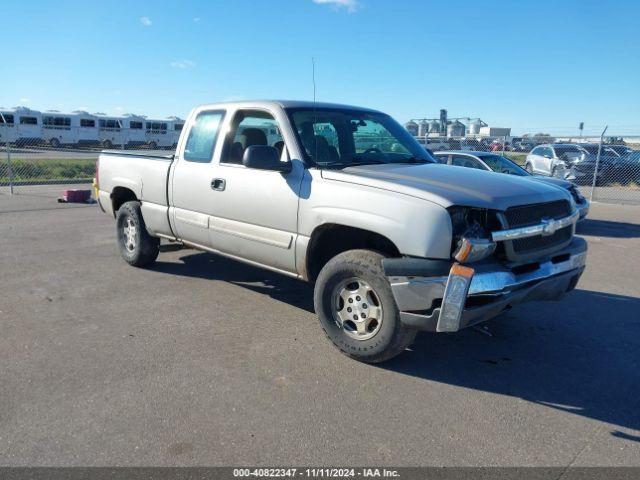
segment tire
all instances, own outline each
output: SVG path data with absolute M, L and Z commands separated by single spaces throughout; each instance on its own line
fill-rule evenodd
M 532 165 L 531 164 L 527 162 L 525 165 L 525 169 L 528 173 L 533 174 L 533 173 Z
M 147 230 L 140 209 L 140 203 L 137 201 L 130 201 L 125 203 L 119 208 L 116 218 L 116 231 L 118 244 L 121 255 L 126 262 L 135 267 L 145 267 L 154 263 L 157 258 L 159 253 L 160 239 L 156 237 L 152 237 Z
M 55 138 L 51 138 L 49 143 L 52 148 L 56 148 L 56 149 L 60 147 L 60 143 L 59 139 Z
M 314 306 L 321 326 L 328 339 L 344 354 L 356 360 L 368 363 L 381 363 L 402 353 L 414 340 L 417 331 L 406 327 L 400 322 L 400 315 L 389 284 L 382 270 L 381 261 L 384 256 L 369 250 L 350 250 L 337 255 L 323 267 L 316 281 L 314 292 Z M 358 317 L 358 321 L 351 320 L 351 315 Z
M 113 144 L 110 140 L 107 140 L 103 141 L 103 146 L 105 149 L 109 149 L 113 148 Z
M 151 150 L 156 150 L 157 148 L 157 143 L 152 141 L 148 144 L 148 148 Z

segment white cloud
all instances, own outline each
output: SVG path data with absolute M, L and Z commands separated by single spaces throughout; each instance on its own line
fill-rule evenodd
M 336 9 L 345 9 L 349 13 L 353 13 L 357 11 L 361 6 L 358 0 L 313 0 L 314 3 L 318 4 L 322 4 L 329 5 Z
M 140 18 L 140 22 L 143 26 L 148 27 L 152 25 L 152 22 L 150 18 L 146 16 L 144 16 Z
M 24 97 L 19 99 L 20 103 L 25 104 L 32 102 L 30 101 L 32 100 L 28 98 L 24 98 Z
M 193 22 L 197 23 L 200 22 L 201 18 L 199 17 L 194 17 L 193 20 Z
M 182 69 L 193 68 L 196 66 L 196 63 L 190 60 L 185 59 L 183 60 L 174 61 L 170 62 L 170 66 L 174 68 Z

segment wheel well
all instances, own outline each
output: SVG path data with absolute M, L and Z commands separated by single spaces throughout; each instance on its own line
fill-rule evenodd
M 383 235 L 367 230 L 335 224 L 327 224 L 316 228 L 312 234 L 307 251 L 306 259 L 306 272 L 309 280 L 315 280 L 320 271 L 329 260 L 342 252 L 354 249 L 368 249 L 377 251 L 390 256 L 400 256 L 400 252 L 393 242 Z
M 121 205 L 129 201 L 133 201 L 137 200 L 135 193 L 131 190 L 127 188 L 123 187 L 115 187 L 110 195 L 112 203 L 113 210 L 114 216 Z

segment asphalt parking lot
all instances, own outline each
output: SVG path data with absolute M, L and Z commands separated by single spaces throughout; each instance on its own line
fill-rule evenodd
M 468 330 L 452 335 L 420 334 L 411 351 L 381 366 L 362 365 L 339 354 L 322 335 L 312 310 L 312 289 L 304 283 L 198 251 L 165 247 L 153 270 L 133 269 L 120 260 L 114 237 L 114 222 L 94 206 L 56 204 L 57 186 L 30 189 L 12 197 L 0 193 L 0 464 L 5 465 L 413 465 L 640 465 L 640 209 L 636 206 L 593 204 L 590 218 L 578 228 L 590 244 L 589 264 L 578 289 L 561 303 L 543 302 L 524 305 L 487 324 L 487 330 Z

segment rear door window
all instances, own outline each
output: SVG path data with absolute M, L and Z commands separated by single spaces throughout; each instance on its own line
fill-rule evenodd
M 207 163 L 211 161 L 213 154 L 221 123 L 224 116 L 224 111 L 205 111 L 198 114 L 188 136 L 183 156 L 185 160 L 193 162 Z

